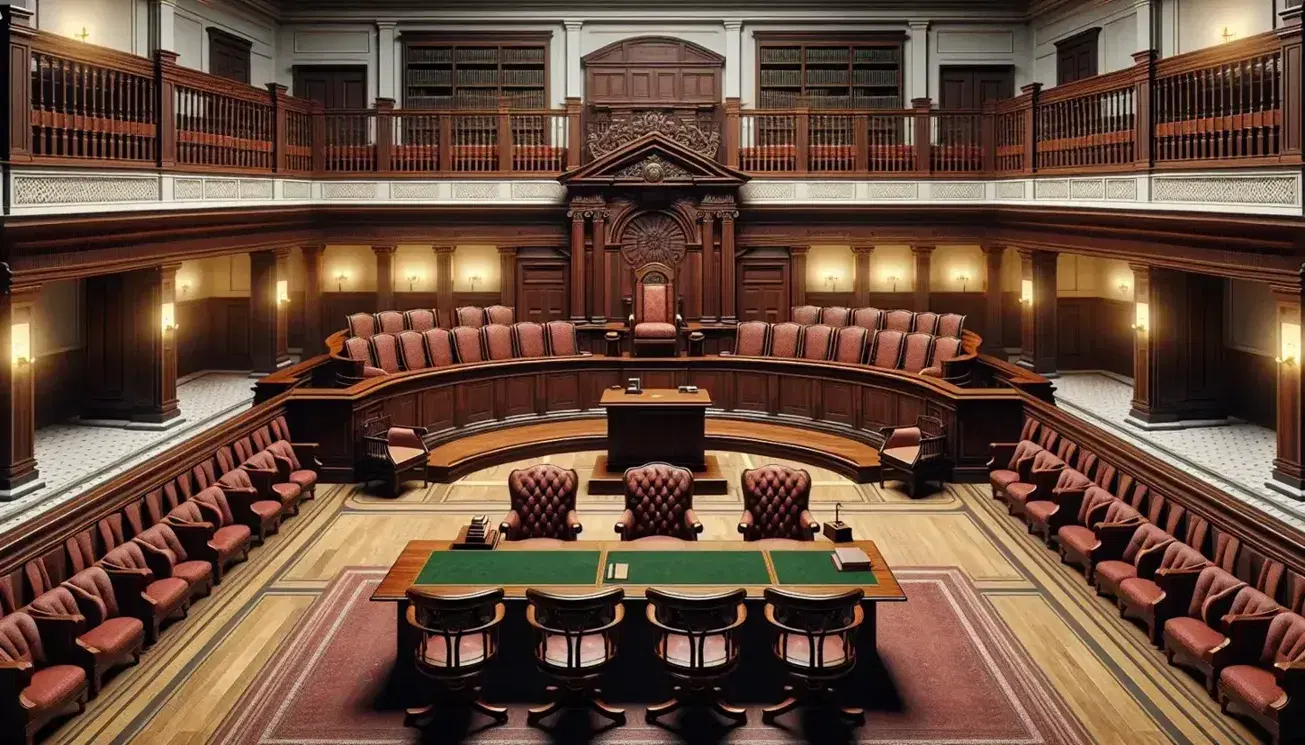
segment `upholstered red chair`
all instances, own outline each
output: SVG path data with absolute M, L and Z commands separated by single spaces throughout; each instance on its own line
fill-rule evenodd
M 1012 484 L 1029 480 L 1033 457 L 1043 449 L 1031 440 L 1021 440 L 1016 443 L 990 443 L 991 457 L 987 464 L 993 499 L 1007 500 L 1005 489 Z
M 1165 620 L 1162 632 L 1162 643 L 1169 663 L 1195 669 L 1204 676 L 1207 692 L 1216 697 L 1218 672 L 1230 662 L 1227 632 L 1232 627 L 1244 628 L 1259 625 L 1265 633 L 1273 617 L 1285 610 L 1282 606 L 1229 573 L 1217 567 L 1207 566 L 1199 574 L 1188 604 L 1183 613 Z
M 196 558 L 207 558 L 212 568 L 214 584 L 220 584 L 225 571 L 228 567 L 245 559 L 252 539 L 252 533 L 248 526 L 236 523 L 230 508 L 220 488 L 215 486 L 205 490 L 193 500 L 183 503 L 169 512 L 165 519 L 168 524 L 187 548 L 187 554 Z
M 675 355 L 678 350 L 679 334 L 684 322 L 678 311 L 678 302 L 674 282 L 674 269 L 662 264 L 650 263 L 636 270 L 631 313 L 628 322 L 631 329 L 632 354 L 636 356 L 645 351 L 653 353 Z
M 884 486 L 890 475 L 899 476 L 905 481 L 909 495 L 915 498 L 922 484 L 930 482 L 944 483 L 951 469 L 945 454 L 946 434 L 943 422 L 939 418 L 928 416 L 918 416 L 913 426 L 886 427 L 880 430 L 884 440 L 880 451 L 881 469 L 880 488 Z
M 819 523 L 809 511 L 811 484 L 810 474 L 806 470 L 771 464 L 757 468 L 744 470 L 739 482 L 745 508 L 738 524 L 738 530 L 746 541 L 781 539 L 812 541 L 819 530 Z
M 215 454 L 217 465 L 217 474 L 220 476 L 238 466 L 245 458 L 238 458 L 234 450 L 234 445 L 223 445 Z M 170 490 L 173 494 L 169 495 L 172 503 L 168 507 L 174 507 L 181 502 L 178 498 L 180 495 L 176 489 L 174 484 L 169 484 Z
M 851 321 L 852 325 L 860 327 L 872 332 L 883 329 L 884 313 L 879 309 L 871 307 L 863 307 L 853 310 L 851 317 Z
M 550 321 L 545 324 L 546 339 L 548 346 L 548 355 L 553 356 L 574 356 L 582 354 L 579 347 L 575 324 L 565 321 Z
M 269 453 L 276 459 L 281 473 L 286 474 L 290 482 L 300 487 L 302 500 L 315 498 L 315 488 L 319 478 L 321 463 L 316 457 L 317 443 L 293 443 L 283 440 L 279 440 L 266 447 L 265 452 Z
M 371 337 L 356 336 L 344 339 L 344 352 L 347 357 L 363 364 L 363 377 L 373 377 L 382 376 L 387 373 L 376 364 L 370 341 Z
M 1096 508 L 1087 516 L 1088 522 L 1083 525 L 1064 526 L 1057 531 L 1057 543 L 1062 562 L 1081 567 L 1087 580 L 1092 582 L 1094 564 L 1100 560 L 1119 556 L 1144 519 L 1138 511 L 1122 501 L 1114 500 Z
M 1163 550 L 1157 567 L 1154 552 L 1145 555 L 1136 562 L 1136 576 L 1124 578 L 1118 585 L 1117 598 L 1121 611 L 1126 615 L 1138 618 L 1145 624 L 1150 641 L 1159 647 L 1164 623 L 1170 617 L 1181 614 L 1190 600 L 1200 574 L 1210 563 L 1198 550 L 1176 540 Z
M 1249 630 L 1238 635 L 1236 629 L 1230 631 L 1230 642 L 1237 651 L 1233 656 L 1237 662 L 1221 669 L 1218 681 L 1218 695 L 1221 708 L 1225 713 L 1234 705 L 1247 712 L 1271 734 L 1275 745 L 1299 740 L 1305 730 L 1305 617 L 1286 611 L 1275 616 L 1262 636 Z
M 234 455 L 237 465 L 246 461 L 261 450 L 253 441 L 252 437 L 247 436 L 237 439 L 233 444 Z M 199 464 L 194 473 L 197 487 L 201 489 L 211 485 L 216 481 L 212 473 L 206 475 L 199 473 L 199 468 L 205 464 Z M 217 476 L 223 475 L 231 469 L 227 469 Z
M 211 591 L 213 583 L 212 565 L 206 560 L 191 559 L 180 540 L 167 522 L 154 525 L 131 539 L 141 546 L 152 571 L 156 577 L 175 577 L 187 582 L 192 600 L 207 596 Z
M 900 369 L 905 350 L 905 332 L 893 330 L 881 330 L 873 333 L 867 357 L 869 364 L 877 367 L 889 369 Z
M 795 323 L 789 322 L 772 325 L 770 331 L 769 356 L 780 358 L 796 358 L 800 355 L 802 337 L 805 327 Z
M 75 636 L 74 644 L 70 647 L 86 672 L 90 682 L 90 695 L 95 697 L 101 689 L 104 674 L 117 666 L 137 663 L 145 643 L 145 627 L 140 619 L 123 615 L 109 577 L 102 567 L 92 566 L 75 574 L 58 588 L 47 593 L 31 603 L 32 614 L 46 640 L 52 636 L 46 633 L 45 623 L 51 623 L 57 630 L 55 634 L 68 634 L 63 643 Z
M 515 323 L 514 310 L 513 308 L 501 305 L 491 305 L 484 308 L 484 313 L 486 325 L 494 324 L 510 326 Z
M 389 417 L 381 417 L 367 424 L 363 441 L 364 456 L 359 463 L 359 470 L 364 481 L 383 480 L 387 482 L 390 496 L 398 496 L 400 484 L 406 476 L 420 474 L 424 486 L 428 485 L 426 465 L 430 450 L 423 438 L 428 431 L 421 427 L 391 426 Z
M 1177 540 L 1154 524 L 1144 522 L 1136 527 L 1126 543 L 1105 544 L 1094 552 L 1094 567 L 1092 580 L 1099 594 L 1118 598 L 1120 585 L 1125 579 L 1137 577 L 1148 567 L 1152 569 L 1159 564 L 1168 546 Z
M 265 499 L 276 499 L 280 501 L 284 517 L 298 514 L 298 507 L 304 495 L 304 488 L 290 479 L 290 468 L 288 463 L 277 459 L 273 453 L 263 450 L 244 462 L 240 468 L 246 471 L 261 497 Z
M 833 351 L 833 345 L 835 329 L 831 326 L 822 324 L 818 324 L 805 327 L 802 336 L 802 343 L 800 353 L 802 359 L 822 361 L 828 360 Z
M 426 351 L 427 358 L 430 362 L 431 366 L 436 368 L 450 365 L 456 363 L 456 356 L 450 331 L 437 328 L 421 332 Z
M 63 715 L 83 712 L 88 696 L 88 681 L 84 670 L 76 665 L 52 664 L 46 653 L 36 622 L 26 613 L 17 611 L 0 618 L 0 718 L 6 731 L 5 736 L 12 742 L 32 744 L 38 732 L 49 723 Z
M 491 323 L 481 328 L 482 342 L 482 347 L 485 351 L 487 360 L 508 360 L 514 357 L 514 345 L 511 327 L 503 324 Z
M 377 330 L 377 325 L 374 314 L 369 313 L 355 313 L 347 316 L 347 326 L 350 336 L 366 339 L 371 337 Z
M 402 312 L 393 310 L 379 311 L 375 316 L 378 330 L 380 333 L 397 334 L 405 329 L 405 318 Z
M 819 323 L 836 328 L 846 327 L 850 324 L 852 309 L 840 306 L 826 306 L 821 309 Z
M 933 335 L 937 335 L 938 326 L 940 321 L 940 314 L 929 311 L 924 311 L 915 313 L 913 332 Z
M 161 626 L 168 618 L 185 616 L 190 602 L 190 587 L 184 579 L 170 576 L 156 577 L 141 545 L 134 542 L 127 542 L 108 552 L 100 563 L 112 582 L 114 592 L 123 613 L 140 619 L 146 627 L 146 644 L 153 644 L 158 638 Z
M 829 701 L 832 684 L 850 673 L 856 665 L 856 634 L 865 616 L 860 603 L 865 593 L 859 588 L 823 595 L 806 595 L 779 588 L 764 588 L 764 617 L 777 634 L 772 650 L 787 673 L 802 684 L 801 689 L 779 704 L 762 709 L 763 722 L 773 724 L 776 718 L 808 702 Z M 862 709 L 849 707 L 838 710 L 842 716 L 857 724 L 865 724 Z
M 221 477 L 217 483 L 227 500 L 236 521 L 249 527 L 257 543 L 262 544 L 268 535 L 277 532 L 282 518 L 282 503 L 280 499 L 260 494 L 250 476 L 249 472 L 242 468 L 237 468 Z
M 1050 546 L 1050 538 L 1063 525 L 1071 524 L 1079 512 L 1088 489 L 1094 487 L 1093 481 L 1074 468 L 1065 468 L 1060 473 L 1054 486 L 1048 493 L 1028 502 L 1024 506 L 1024 514 L 1029 532 L 1041 536 Z M 1107 492 L 1105 496 L 1113 498 Z
M 958 338 L 962 337 L 966 315 L 951 313 L 944 313 L 939 316 L 936 335 L 943 337 L 949 337 Z
M 926 333 L 910 333 L 905 336 L 904 349 L 899 369 L 914 373 L 920 373 L 928 366 L 933 354 L 934 336 Z
M 535 358 L 547 356 L 548 352 L 545 330 L 543 325 L 533 322 L 518 322 L 511 327 L 517 356 L 523 358 Z
M 455 309 L 455 316 L 456 326 L 464 326 L 474 328 L 479 328 L 485 324 L 485 316 L 482 308 L 473 306 L 463 306 Z
M 810 305 L 803 305 L 791 307 L 790 321 L 802 325 L 812 325 L 820 323 L 820 319 L 822 308 L 818 306 Z
M 376 333 L 369 340 L 376 366 L 389 375 L 403 370 L 400 355 L 397 336 L 389 333 Z
M 883 328 L 887 330 L 897 331 L 904 334 L 909 333 L 914 330 L 915 313 L 913 311 L 901 309 L 885 311 L 883 319 Z
M 414 309 L 404 312 L 404 319 L 406 328 L 414 331 L 421 332 L 439 327 L 438 317 L 434 310 L 426 309 Z
M 957 338 L 937 336 L 933 340 L 933 347 L 926 367 L 918 372 L 924 375 L 934 377 L 944 377 L 944 367 L 943 363 L 956 358 L 962 354 L 961 340 Z
M 508 477 L 510 509 L 500 525 L 500 532 L 506 540 L 550 539 L 564 541 L 575 541 L 582 528 L 576 508 L 579 481 L 576 471 L 549 464 L 537 464 L 530 467 L 511 471 Z
M 703 528 L 693 508 L 693 475 L 688 469 L 664 463 L 650 463 L 643 466 L 627 469 L 624 475 L 625 509 L 614 528 L 623 541 L 628 541 L 657 536 L 696 541 Z
M 420 332 L 409 330 L 401 332 L 397 336 L 398 343 L 403 369 L 408 370 L 420 370 L 430 367 L 426 353 L 424 338 Z
M 737 324 L 735 334 L 735 345 L 732 352 L 721 352 L 725 355 L 746 356 L 756 357 L 765 356 L 770 336 L 771 324 L 760 321 L 748 321 Z
M 451 331 L 452 339 L 457 361 L 461 363 L 471 363 L 480 362 L 486 360 L 483 344 L 483 338 L 480 332 L 481 326 L 458 326 Z
M 1027 481 L 1023 478 L 1017 482 L 1007 485 L 1004 491 L 1008 508 L 1011 514 L 1023 517 L 1028 502 L 1050 497 L 1050 494 L 1058 480 L 1061 472 L 1067 468 L 1065 462 L 1049 451 L 1043 450 L 1035 454 L 1030 464 Z

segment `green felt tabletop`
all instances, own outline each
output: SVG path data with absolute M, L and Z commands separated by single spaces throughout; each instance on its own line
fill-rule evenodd
M 503 586 L 526 585 L 593 585 L 596 579 L 601 552 L 576 550 L 557 551 L 547 550 L 519 550 L 507 551 L 492 550 L 488 551 L 435 551 L 430 555 L 414 583 L 420 585 L 482 585 Z
M 606 564 L 624 563 L 629 565 L 629 574 L 625 580 L 606 579 L 606 567 L 603 567 L 604 584 L 670 585 L 769 585 L 770 578 L 763 553 L 759 550 L 741 551 L 608 551 Z
M 872 571 L 839 572 L 832 561 L 832 551 L 824 550 L 773 550 L 769 552 L 779 585 L 851 585 L 866 586 L 879 584 Z

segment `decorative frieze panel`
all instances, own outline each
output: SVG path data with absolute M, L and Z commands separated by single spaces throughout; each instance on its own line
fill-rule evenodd
M 157 202 L 160 198 L 160 179 L 156 176 L 111 176 L 99 178 L 88 178 L 77 176 L 13 175 L 12 202 L 14 206 L 125 203 Z
M 1300 175 L 1272 175 L 1256 174 L 1243 176 L 1160 176 L 1153 179 L 1152 202 L 1167 202 L 1217 204 L 1277 205 L 1300 205 Z
M 982 182 L 935 182 L 930 184 L 932 198 L 938 200 L 981 200 L 985 199 L 986 184 Z

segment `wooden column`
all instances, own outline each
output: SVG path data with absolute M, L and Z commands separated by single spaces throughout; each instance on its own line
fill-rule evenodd
M 179 401 L 177 391 L 179 331 L 176 320 L 176 274 L 180 267 L 180 263 L 165 265 L 160 268 L 159 274 L 161 299 L 163 303 L 170 303 L 172 308 L 172 329 L 167 329 L 161 322 L 155 325 L 159 333 L 159 348 L 161 355 L 161 362 L 156 380 L 155 401 L 150 402 L 151 410 L 147 412 L 148 421 L 162 422 L 180 416 Z M 151 320 L 156 316 L 151 314 Z
M 982 249 L 986 258 L 986 278 L 985 311 L 983 352 L 1005 358 L 1003 339 L 1004 333 L 1004 306 L 1003 263 L 1006 246 L 984 245 Z
M 13 288 L 13 274 L 7 263 L 0 262 L 0 350 L 4 350 L 0 362 L 0 433 L 0 501 L 10 501 L 43 487 L 34 455 L 35 432 L 34 369 L 30 341 L 34 334 L 32 309 L 39 296 L 39 287 Z M 24 358 L 15 359 L 14 336 L 17 325 L 27 348 Z
M 516 258 L 517 248 L 512 246 L 498 246 L 498 252 L 500 263 L 500 304 L 515 309 L 516 299 Z
M 735 249 L 734 241 L 735 237 L 734 222 L 738 213 L 731 208 L 719 212 L 721 227 L 721 322 L 726 323 L 737 323 L 735 306 L 736 302 L 735 279 L 736 266 Z
M 325 247 L 321 245 L 309 245 L 301 248 L 305 278 L 304 301 L 301 311 L 303 319 L 303 331 L 302 354 L 305 359 L 325 352 L 325 335 L 322 324 L 321 297 L 322 269 L 322 255 Z
M 930 245 L 912 245 L 912 251 L 915 263 L 915 271 L 913 295 L 913 309 L 917 311 L 925 311 L 930 310 L 931 278 L 931 257 L 936 247 Z
M 1020 249 L 1021 267 L 1021 299 L 1022 311 L 1020 364 L 1040 374 L 1054 374 L 1056 370 L 1057 344 L 1057 303 L 1056 288 L 1057 254 L 1051 251 Z M 1031 282 L 1031 297 L 1025 297 L 1024 285 Z
M 288 341 L 289 301 L 288 285 L 290 273 L 288 263 L 291 249 L 287 248 L 275 250 L 276 260 L 275 309 L 276 313 L 276 358 L 278 367 L 289 363 Z M 282 295 L 282 282 L 285 282 L 285 295 Z
M 790 284 L 791 292 L 790 307 L 806 305 L 807 263 L 810 246 L 790 246 L 791 280 Z
M 1128 421 L 1141 427 L 1172 426 L 1177 422 L 1220 421 L 1226 418 L 1223 366 L 1223 279 L 1213 276 L 1133 265 L 1136 327 L 1134 331 L 1134 393 Z M 1146 315 L 1136 311 L 1139 303 L 1147 303 Z
M 21 6 L 7 4 L 0 7 L 0 43 L 8 50 L 10 78 L 7 82 L 7 109 L 0 121 L 0 141 L 5 142 L 9 162 L 30 162 L 32 158 L 32 128 L 30 124 L 32 97 L 32 87 L 28 81 L 30 73 L 32 39 L 36 32 L 32 25 L 33 11 Z
M 397 247 L 393 245 L 385 245 L 381 246 L 371 246 L 376 258 L 376 311 L 393 309 L 394 301 L 394 256 Z
M 276 288 L 278 257 L 278 250 L 265 250 L 250 253 L 249 344 L 251 367 L 255 374 L 268 374 L 277 370 L 277 320 L 279 313 L 276 300 Z
M 611 312 L 609 294 L 611 285 L 606 236 L 606 225 L 607 211 L 603 208 L 594 209 L 592 218 L 593 266 L 594 279 L 591 284 L 593 288 L 592 321 L 596 323 L 605 323 Z
M 854 306 L 859 307 L 865 307 L 869 305 L 869 298 L 871 274 L 871 258 L 874 250 L 874 246 L 854 246 Z
M 89 278 L 86 283 L 87 327 L 85 397 L 81 409 L 83 418 L 136 424 L 146 428 L 165 428 L 177 424 L 180 413 L 176 394 L 177 352 L 175 301 L 175 275 L 179 265 L 154 268 Z M 165 329 L 164 303 L 172 303 L 172 323 Z
M 715 217 L 713 212 L 707 210 L 700 213 L 702 224 L 701 230 L 702 242 L 702 270 L 701 275 L 702 323 L 711 323 L 719 319 L 720 314 L 717 288 L 718 260 L 715 245 L 714 227 Z
M 1272 479 L 1266 485 L 1299 501 L 1305 501 L 1302 491 L 1305 486 L 1305 423 L 1302 419 L 1302 402 L 1305 398 L 1305 376 L 1301 372 L 1302 283 L 1290 286 L 1274 286 L 1273 290 L 1278 306 L 1278 326 L 1275 336 L 1278 340 L 1277 375 L 1277 453 L 1273 463 Z
M 1299 3 L 1278 13 L 1283 23 L 1277 31 L 1281 50 L 1282 131 L 1280 150 L 1281 155 L 1287 158 L 1300 155 L 1305 148 L 1305 94 L 1301 91 L 1305 83 L 1305 52 L 1302 45 L 1302 6 Z
M 572 218 L 570 249 L 570 319 L 574 322 L 586 321 L 585 230 L 585 211 L 573 208 L 568 214 Z
M 444 328 L 452 328 L 456 323 L 456 317 L 453 296 L 453 279 L 452 260 L 456 247 L 452 246 L 434 246 L 433 250 L 436 256 L 436 294 L 437 314 Z

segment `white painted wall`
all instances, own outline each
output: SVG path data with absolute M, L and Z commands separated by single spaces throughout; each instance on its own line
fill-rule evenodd
M 377 77 L 378 61 L 376 39 L 377 35 L 375 23 L 352 22 L 348 23 L 284 24 L 279 29 L 275 70 L 276 80 L 293 89 L 293 66 L 298 65 L 366 65 L 368 69 L 368 85 L 367 102 L 372 102 L 377 96 Z
M 1166 0 L 1174 31 L 1173 40 L 1177 53 L 1185 53 L 1224 43 L 1223 35 L 1225 29 L 1239 39 L 1274 29 L 1276 20 L 1275 4 L 1273 0 Z
M 1031 63 L 1028 29 L 1023 25 L 1009 24 L 999 25 L 938 23 L 931 26 L 929 44 L 929 95 L 937 101 L 940 97 L 940 67 L 956 65 L 1012 65 L 1015 69 L 1015 95 L 1021 86 L 1033 81 L 1034 72 Z
M 1042 83 L 1045 89 L 1054 86 L 1056 79 L 1056 50 L 1055 43 L 1095 27 L 1102 28 L 1098 41 L 1099 73 L 1105 73 L 1126 68 L 1133 64 L 1131 55 L 1142 48 L 1137 37 L 1139 0 L 1109 0 L 1103 3 L 1089 5 L 1036 18 L 1030 23 L 1030 30 L 1033 58 L 1033 80 Z M 1234 2 L 1251 0 L 1229 0 Z
M 252 42 L 251 53 L 250 83 L 258 88 L 278 81 L 275 62 L 278 35 L 275 20 L 245 11 L 238 11 L 219 2 L 192 0 L 177 0 L 174 25 L 175 50 L 180 55 L 178 63 L 182 66 L 207 72 L 209 63 L 209 42 L 207 28 L 214 27 Z
M 137 6 L 145 7 L 146 0 L 34 0 L 27 5 L 35 11 L 34 22 L 39 29 L 70 37 L 76 37 L 85 29 L 89 43 L 129 53 L 143 54 L 147 52 L 148 36 L 147 16 L 137 12 Z

